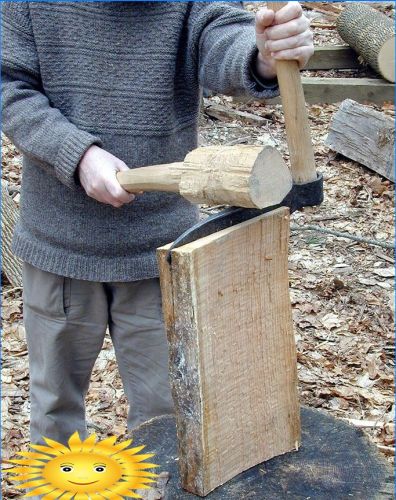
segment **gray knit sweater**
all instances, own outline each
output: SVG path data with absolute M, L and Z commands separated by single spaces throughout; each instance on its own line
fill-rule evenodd
M 79 184 L 75 171 L 81 157 L 90 145 L 97 144 L 121 159 L 131 168 L 182 160 L 186 153 L 197 146 L 197 123 L 201 85 L 222 93 L 234 95 L 244 93 L 259 97 L 272 97 L 277 91 L 260 88 L 250 75 L 249 65 L 256 56 L 253 17 L 238 4 L 190 2 L 151 3 L 133 2 L 54 3 L 8 2 L 2 4 L 2 116 L 3 130 L 24 155 L 20 221 L 15 233 L 13 247 L 17 256 L 40 269 L 70 277 L 99 281 L 130 281 L 158 276 L 155 249 L 171 241 L 197 220 L 197 208 L 177 195 L 146 192 L 133 203 L 117 209 L 89 198 Z

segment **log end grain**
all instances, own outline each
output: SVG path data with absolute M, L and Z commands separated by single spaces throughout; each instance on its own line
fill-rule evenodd
M 395 82 L 395 37 L 393 36 L 387 40 L 381 48 L 378 55 L 378 64 L 381 73 L 385 79 L 393 83 Z

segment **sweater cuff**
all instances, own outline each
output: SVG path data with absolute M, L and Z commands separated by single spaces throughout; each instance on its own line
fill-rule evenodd
M 244 70 L 244 85 L 249 94 L 255 97 L 268 99 L 279 96 L 280 92 L 277 78 L 266 80 L 256 73 L 256 62 L 258 53 L 258 49 L 255 45 L 249 52 Z
M 58 153 L 54 166 L 56 175 L 59 180 L 68 187 L 75 190 L 79 184 L 75 176 L 76 169 L 82 157 L 89 147 L 95 144 L 101 147 L 102 143 L 100 139 L 80 129 L 76 129 L 70 134 L 66 138 Z

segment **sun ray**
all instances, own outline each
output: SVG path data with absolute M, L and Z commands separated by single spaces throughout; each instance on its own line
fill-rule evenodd
M 122 476 L 126 481 L 128 479 L 126 478 L 137 477 L 150 477 L 155 478 L 153 477 L 158 477 L 158 474 L 145 471 L 132 471 L 134 472 L 127 473 Z
M 89 497 L 90 496 L 86 493 L 77 493 L 74 498 L 74 500 L 90 500 Z
M 57 456 L 61 454 L 61 451 L 50 448 L 46 446 L 33 444 L 30 444 L 30 447 L 35 450 L 38 451 L 40 451 L 48 455 L 53 456 Z
M 28 466 L 19 466 L 17 467 L 13 467 L 9 469 L 6 469 L 5 472 L 10 473 L 26 473 L 27 471 L 31 471 L 31 473 L 39 474 L 42 472 L 43 468 L 43 467 L 32 466 L 26 467 Z
M 117 438 L 116 436 L 111 436 L 109 437 L 104 439 L 96 444 L 96 449 L 101 449 L 102 447 L 106 449 L 108 448 L 106 447 L 111 447 L 111 450 L 115 442 L 116 442 Z
M 19 488 L 33 488 L 41 486 L 44 486 L 48 484 L 48 483 L 49 482 L 41 477 L 39 479 L 35 480 L 31 480 L 22 484 L 17 485 L 16 487 Z
M 75 493 L 73 492 L 65 492 L 60 498 L 60 500 L 69 500 L 73 497 Z
M 154 456 L 156 454 L 152 453 L 148 453 L 150 454 L 144 454 L 138 455 L 128 458 L 127 457 L 123 458 L 127 460 L 132 458 L 134 462 L 139 463 L 145 460 Z
M 39 453 L 28 451 L 23 451 L 17 454 L 20 456 L 22 456 L 28 458 L 43 460 L 48 461 L 49 458 L 51 458 L 47 455 L 42 454 L 44 453 Z
M 62 490 L 58 489 L 54 489 L 54 490 L 47 494 L 43 496 L 41 500 L 58 500 L 59 498 L 64 498 L 62 499 L 65 500 L 65 499 L 63 496 L 61 497 L 62 493 L 63 493 Z
M 142 450 L 146 447 L 146 445 L 142 445 L 133 448 L 129 448 L 125 450 L 124 449 L 124 453 L 131 454 L 129 455 L 135 454 Z
M 82 442 L 81 451 L 91 451 L 95 446 L 95 444 L 97 437 L 95 433 L 94 433 L 91 435 Z
M 52 448 L 57 451 L 61 453 L 61 454 L 65 454 L 70 453 L 70 449 L 68 448 L 64 445 L 63 444 L 49 438 L 43 437 L 44 441 L 48 444 L 50 448 Z
M 25 496 L 28 497 L 35 496 L 35 495 L 39 496 L 40 495 L 44 495 L 53 490 L 53 486 L 50 487 L 49 485 L 43 485 L 45 486 L 38 487 L 33 489 L 27 493 L 25 493 Z
M 136 463 L 132 465 L 138 470 L 142 470 L 147 469 L 159 467 L 159 465 L 151 463 Z
M 68 441 L 68 443 L 69 447 L 72 452 L 79 452 L 81 451 L 82 443 L 78 431 L 76 431 L 76 432 L 72 434 Z
M 110 500 L 123 500 L 126 498 L 124 497 L 119 495 L 112 490 L 110 491 L 111 490 L 107 491 L 108 490 L 101 492 L 101 493 L 105 499 Z
M 36 472 L 31 472 L 29 473 L 28 473 L 12 476 L 12 480 L 15 481 L 25 481 L 30 479 L 34 479 L 42 477 L 41 475 Z
M 105 498 L 102 494 L 98 494 L 94 493 L 92 494 L 90 494 L 90 500 L 104 500 Z M 60 500 L 63 500 L 63 496 L 62 499 Z
M 17 465 L 36 466 L 42 466 L 45 464 L 41 461 L 30 459 L 13 459 L 11 460 L 7 460 L 7 463 L 17 464 Z
M 114 451 L 115 449 L 115 452 L 121 451 L 128 447 L 131 443 L 132 445 L 132 440 L 130 439 L 127 440 L 114 445 L 113 448 Z

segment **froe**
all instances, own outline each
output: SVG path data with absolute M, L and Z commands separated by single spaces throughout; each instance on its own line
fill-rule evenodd
M 298 62 L 293 60 L 277 60 L 276 66 L 284 116 L 291 170 L 289 171 L 280 154 L 273 147 L 241 146 L 215 146 L 197 149 L 186 155 L 185 162 L 145 167 L 118 173 L 118 181 L 129 192 L 156 190 L 177 192 L 196 203 L 232 205 L 230 207 L 200 222 L 181 235 L 173 244 L 172 248 L 176 247 L 282 206 L 288 206 L 291 212 L 307 206 L 320 205 L 323 200 L 323 176 L 316 171 L 312 142 Z M 285 2 L 268 2 L 267 7 L 277 12 Z

